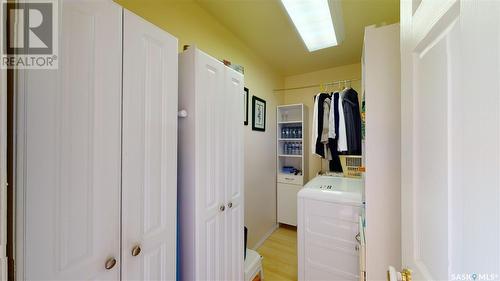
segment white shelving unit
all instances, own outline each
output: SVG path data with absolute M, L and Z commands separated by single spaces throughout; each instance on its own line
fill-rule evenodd
M 307 151 L 306 108 L 303 104 L 294 104 L 290 105 L 282 105 L 277 107 L 277 196 L 278 222 L 285 224 L 296 226 L 297 222 L 297 193 L 303 186 L 307 178 L 307 160 L 306 153 Z M 292 168 L 298 171 L 295 173 L 288 172 Z

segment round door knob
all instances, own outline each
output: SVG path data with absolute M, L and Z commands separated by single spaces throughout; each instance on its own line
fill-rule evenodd
M 232 202 L 229 202 L 228 205 L 229 208 L 232 208 L 233 205 Z
M 132 256 L 138 256 L 141 252 L 141 247 L 139 245 L 135 245 L 137 246 L 134 246 L 131 252 Z
M 223 205 L 220 206 L 220 210 L 221 212 L 225 211 L 225 206 Z
M 105 268 L 108 270 L 112 269 L 116 264 L 117 262 L 115 258 L 109 258 L 106 262 L 105 264 Z

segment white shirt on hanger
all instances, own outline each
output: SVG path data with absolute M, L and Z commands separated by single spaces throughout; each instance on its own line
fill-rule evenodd
M 336 138 L 335 127 L 336 119 L 335 121 L 334 112 L 334 97 L 335 93 L 333 93 L 331 99 L 329 119 L 329 125 L 330 131 L 329 129 L 328 137 L 334 139 Z
M 331 100 L 330 98 L 326 98 L 323 104 L 323 110 L 324 108 L 323 117 L 323 126 L 321 138 L 321 141 L 324 146 L 325 155 L 325 159 L 330 160 L 332 160 L 332 156 L 329 147 L 328 142 L 330 131 L 333 129 L 328 125 L 330 124 L 329 119 L 331 115 Z
M 340 95 L 339 96 L 338 108 L 339 114 L 339 126 L 338 147 L 338 151 L 341 152 L 347 151 L 347 138 L 346 133 L 345 120 L 343 108 L 343 99 L 345 92 L 345 90 L 338 94 Z
M 313 108 L 312 127 L 312 134 L 311 143 L 312 155 L 314 155 L 321 156 L 317 154 L 316 153 L 316 141 L 318 137 L 318 98 L 321 93 L 319 93 L 315 96 Z

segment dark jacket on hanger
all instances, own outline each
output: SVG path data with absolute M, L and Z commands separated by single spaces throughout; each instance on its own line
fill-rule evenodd
M 348 152 L 349 155 L 361 155 L 362 151 L 361 144 L 362 135 L 361 134 L 361 120 L 359 103 L 358 98 L 358 93 L 354 89 L 350 88 L 350 89 L 345 90 L 343 101 L 343 106 L 344 114 L 346 129 L 347 142 Z
M 338 153 L 337 144 L 338 144 L 337 140 L 339 133 L 339 122 L 338 124 L 339 116 L 338 106 L 339 98 L 339 93 L 334 93 L 332 96 L 334 106 L 330 109 L 333 110 L 334 119 L 336 120 L 334 128 L 329 128 L 330 130 L 334 130 L 337 137 L 334 139 L 330 138 L 328 139 L 328 143 L 332 156 L 332 160 L 329 161 L 329 170 L 335 172 L 343 172 Z
M 318 97 L 317 96 L 318 100 L 317 106 L 318 105 L 317 111 L 318 115 L 317 123 L 318 127 L 317 126 L 318 132 L 318 136 L 316 140 L 311 140 L 316 143 L 316 154 L 320 155 L 323 158 L 325 158 L 325 150 L 324 145 L 321 141 L 321 137 L 323 129 L 323 122 L 328 122 L 328 120 L 323 120 L 324 110 L 323 104 L 325 99 L 329 97 L 329 94 L 323 93 L 321 93 Z

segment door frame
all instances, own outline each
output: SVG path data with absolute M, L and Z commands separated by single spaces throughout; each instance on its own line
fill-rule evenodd
M 7 168 L 7 69 L 0 69 L 0 143 L 0 281 L 6 281 L 8 277 L 7 246 Z

